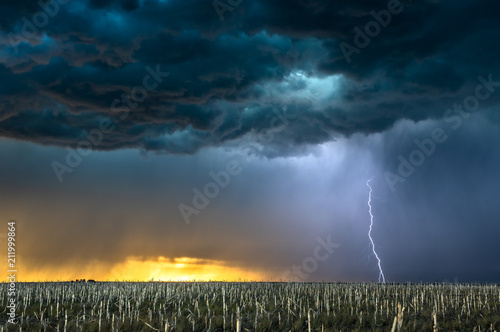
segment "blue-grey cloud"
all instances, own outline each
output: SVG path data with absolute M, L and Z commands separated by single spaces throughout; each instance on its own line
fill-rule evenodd
M 0 134 L 5 137 L 27 140 L 40 144 L 76 147 L 83 137 L 82 130 L 92 131 L 103 118 L 113 123 L 113 129 L 95 149 L 134 148 L 172 153 L 192 153 L 202 148 L 251 139 L 251 135 L 269 126 L 269 109 L 296 106 L 300 120 L 291 124 L 289 133 L 281 132 L 271 144 L 276 152 L 291 146 L 297 147 L 329 141 L 337 135 L 383 132 L 402 119 L 421 120 L 440 117 L 444 108 L 474 91 L 478 75 L 500 77 L 500 72 L 495 60 L 500 53 L 497 41 L 500 29 L 495 14 L 499 4 L 488 1 L 454 3 L 429 1 L 415 3 L 408 1 L 261 1 L 243 2 L 232 11 L 224 12 L 225 19 L 221 22 L 211 2 L 194 0 L 186 1 L 54 1 L 47 1 L 46 14 L 40 5 L 25 1 L 2 2 L 1 42 L 3 46 L 0 67 L 4 83 L 1 87 Z M 346 60 L 339 44 L 347 43 L 355 47 L 356 26 L 363 31 L 369 22 L 375 22 L 374 12 L 383 15 L 391 4 L 399 9 L 377 36 L 370 38 L 370 43 Z M 321 100 L 313 97 L 307 100 L 300 93 L 311 89 L 310 80 L 336 76 L 340 77 L 339 85 Z M 303 73 L 287 85 L 281 84 L 298 72 Z M 500 97 L 492 96 L 486 103 L 495 106 Z M 161 76 L 151 77 L 151 69 Z

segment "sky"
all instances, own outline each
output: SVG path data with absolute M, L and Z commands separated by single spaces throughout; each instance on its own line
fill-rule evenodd
M 0 190 L 0 242 L 6 248 L 7 221 L 16 220 L 17 279 L 24 281 L 91 279 L 100 280 L 212 280 L 379 281 L 378 255 L 387 282 L 500 282 L 498 195 L 500 155 L 500 3 L 495 1 L 379 0 L 45 0 L 39 1 L 9 0 L 0 2 Z M 369 198 L 374 222 L 370 232 Z

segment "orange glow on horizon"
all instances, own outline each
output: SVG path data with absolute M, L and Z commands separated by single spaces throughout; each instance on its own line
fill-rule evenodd
M 97 281 L 254 281 L 269 280 L 265 274 L 257 271 L 252 271 L 229 265 L 225 261 L 210 260 L 187 257 L 169 259 L 161 256 L 156 259 L 143 260 L 137 257 L 129 257 L 123 262 L 111 265 L 98 261 L 82 266 L 69 266 L 47 267 L 37 269 L 30 269 L 28 264 L 18 264 L 18 281 L 30 282 L 43 281 L 67 281 L 81 279 L 93 279 Z

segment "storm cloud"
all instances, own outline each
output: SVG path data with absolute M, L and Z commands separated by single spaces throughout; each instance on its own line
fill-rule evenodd
M 345 136 L 383 132 L 402 119 L 417 121 L 441 117 L 444 109 L 473 90 L 479 76 L 492 74 L 494 82 L 500 78 L 498 66 L 492 66 L 500 54 L 498 13 L 500 4 L 489 1 L 438 2 L 384 1 L 243 1 L 231 11 L 224 11 L 222 22 L 211 1 L 53 1 L 35 3 L 22 1 L 2 2 L 0 71 L 2 76 L 0 116 L 0 134 L 5 137 L 31 141 L 39 144 L 74 147 L 104 120 L 113 127 L 93 149 L 102 150 L 133 148 L 178 154 L 193 153 L 201 148 L 255 139 L 254 134 L 269 126 L 271 108 L 295 107 L 300 120 L 290 124 L 291 136 L 283 132 L 271 145 L 299 146 L 327 142 L 337 135 Z M 389 7 L 396 9 L 375 37 L 366 36 L 366 28 Z M 370 40 L 367 46 L 345 58 L 341 43 L 356 47 L 356 27 Z M 496 95 L 486 101 L 487 105 L 495 105 L 500 97 Z
M 20 249 L 27 281 L 54 278 L 50 271 L 73 271 L 59 278 L 130 278 L 130 274 L 106 274 L 114 267 L 140 262 L 209 265 L 237 268 L 242 276 L 276 280 L 314 256 L 316 246 L 327 238 L 340 245 L 305 278 L 295 275 L 295 280 L 375 281 L 378 273 L 368 240 L 367 180 L 373 177 L 374 237 L 388 281 L 463 281 L 500 282 L 497 242 L 500 148 L 500 34 L 500 3 L 493 1 L 421 1 L 219 0 L 70 0 L 8 1 L 0 3 L 0 210 L 5 218 L 18 220 Z M 193 202 L 230 162 L 237 162 L 242 170 L 218 187 L 202 209 Z M 178 208 L 183 204 L 194 209 L 188 226 Z

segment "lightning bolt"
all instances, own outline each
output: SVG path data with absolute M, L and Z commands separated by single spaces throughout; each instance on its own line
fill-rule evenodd
M 372 181 L 374 177 L 370 178 L 366 183 L 369 189 L 369 195 L 368 202 L 370 218 L 370 225 L 368 235 L 369 238 L 372 246 L 372 250 L 378 262 L 379 274 L 379 279 L 378 277 L 379 284 L 381 281 L 385 284 L 385 278 L 381 265 L 381 261 L 375 249 L 375 245 L 373 240 L 371 236 L 371 234 L 373 226 L 373 218 L 371 202 L 372 187 L 370 185 L 370 181 Z

